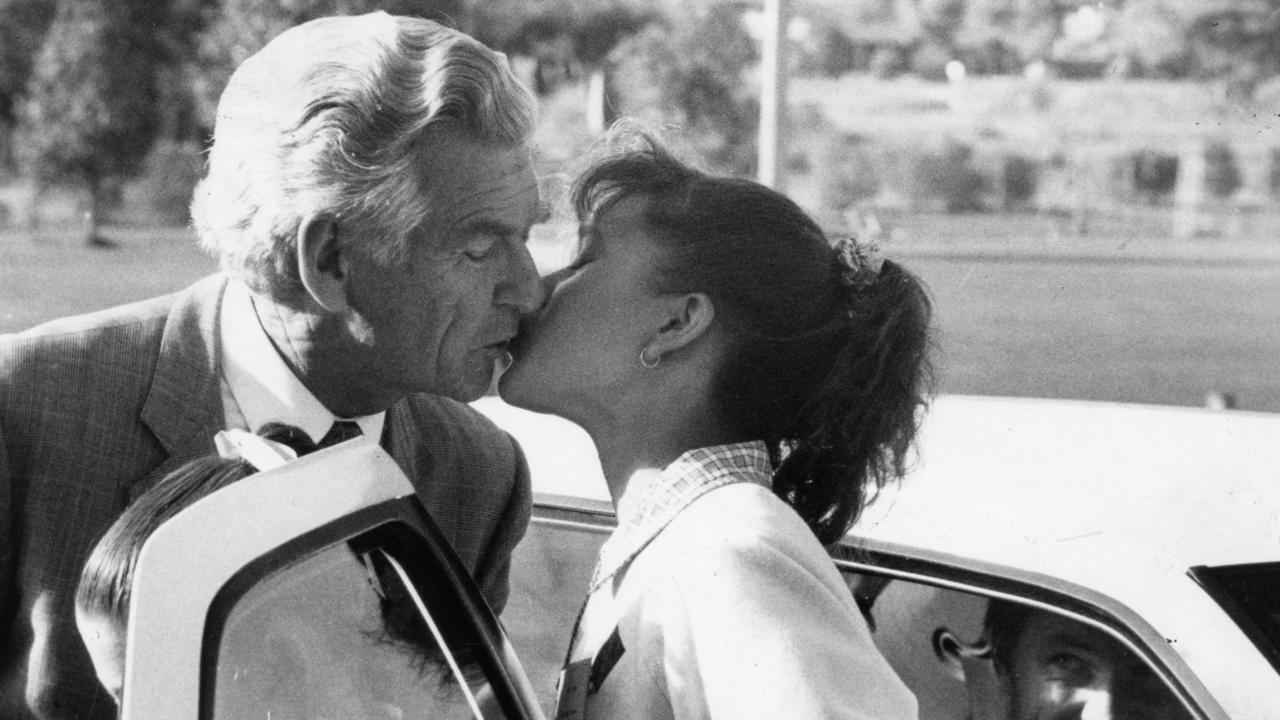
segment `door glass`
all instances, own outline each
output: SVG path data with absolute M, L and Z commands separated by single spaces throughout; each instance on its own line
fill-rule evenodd
M 513 554 L 510 597 L 501 618 L 508 636 L 519 656 L 544 712 L 550 717 L 554 713 L 556 679 L 562 666 L 573 625 L 585 599 L 592 571 L 601 545 L 609 532 L 608 528 L 587 528 L 542 522 L 536 519 Z
M 867 618 L 877 647 L 917 697 L 920 720 L 1018 720 L 1042 718 L 1110 717 L 1120 720 L 1188 720 L 1192 718 L 1172 688 L 1139 655 L 1107 631 L 1071 617 L 1014 600 L 994 599 L 976 594 L 868 574 L 844 574 Z
M 378 548 L 358 552 L 345 542 L 323 550 L 267 576 L 242 595 L 227 615 L 218 648 L 213 697 L 213 716 L 218 720 L 320 720 L 428 718 L 501 718 L 487 691 L 477 662 L 469 656 L 457 622 L 444 622 L 429 596 L 426 603 L 395 558 Z

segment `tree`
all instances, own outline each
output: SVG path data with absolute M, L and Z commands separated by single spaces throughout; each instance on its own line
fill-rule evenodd
M 86 241 L 101 244 L 98 229 L 108 181 L 133 175 L 142 166 L 155 134 L 157 89 L 155 80 L 161 55 L 149 29 L 157 17 L 156 9 L 147 0 L 62 0 L 43 44 L 30 79 L 21 126 L 21 149 L 29 171 L 39 187 L 48 184 L 73 184 L 88 190 Z M 33 207 L 32 219 L 39 216 Z
M 211 128 L 215 117 L 218 98 L 234 70 L 245 60 L 286 29 L 310 20 L 325 16 L 361 14 L 381 9 L 392 14 L 422 17 L 439 21 L 446 25 L 457 26 L 459 19 L 466 20 L 463 0 L 223 0 L 220 6 L 206 9 L 205 28 L 193 61 L 187 68 L 202 122 Z
M 0 171 L 14 162 L 10 152 L 9 134 L 16 124 L 19 110 L 34 61 L 56 10 L 55 0 L 6 0 L 0 3 Z
M 621 114 L 679 127 L 686 143 L 716 170 L 745 175 L 755 174 L 756 140 L 759 117 L 758 91 L 745 76 L 758 59 L 755 44 L 743 26 L 739 8 L 719 3 L 696 11 L 667 27 L 652 25 L 619 45 L 610 58 L 616 65 L 617 88 Z
M 1270 0 L 1266 3 L 1216 9 L 1198 14 L 1189 24 L 1187 39 L 1197 75 L 1224 81 L 1230 94 L 1243 100 L 1251 97 L 1258 86 L 1269 78 L 1280 76 L 1280 0 Z

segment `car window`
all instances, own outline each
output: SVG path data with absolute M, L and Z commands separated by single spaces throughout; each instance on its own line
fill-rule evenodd
M 495 668 L 485 642 L 446 574 L 409 572 L 410 557 L 421 552 L 408 533 L 399 533 L 393 543 L 385 526 L 310 553 L 293 553 L 293 560 L 264 573 L 252 565 L 231 581 L 210 612 L 201 717 L 216 720 L 232 718 L 388 718 L 492 719 L 509 717 L 489 687 Z
M 571 631 L 584 600 L 599 549 L 609 531 L 608 527 L 556 521 L 536 516 L 525 538 L 515 550 L 512 561 L 511 592 L 502 620 L 507 633 L 520 658 L 538 700 L 548 716 L 552 716 L 555 703 L 556 679 L 562 667 Z
M 914 581 L 845 569 L 845 579 L 868 620 L 876 646 L 918 699 L 920 720 L 996 720 L 1049 717 L 1108 717 L 1161 720 L 1190 720 L 1193 716 L 1160 670 L 1119 635 L 1103 625 L 1048 605 L 1005 593 L 988 595 L 979 588 L 970 592 Z
M 213 711 L 213 718 L 278 717 L 417 717 L 461 718 L 482 717 L 462 667 L 441 634 L 435 619 L 412 586 L 404 582 L 393 559 L 380 549 L 358 554 L 345 545 L 329 548 L 276 573 L 251 588 L 230 611 L 219 642 Z

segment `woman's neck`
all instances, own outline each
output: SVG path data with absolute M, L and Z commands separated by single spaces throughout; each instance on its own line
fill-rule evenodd
M 728 432 L 702 414 L 694 413 L 682 421 L 652 419 L 635 423 L 584 426 L 596 445 L 605 479 L 615 508 L 630 484 L 659 473 L 688 450 L 732 442 Z

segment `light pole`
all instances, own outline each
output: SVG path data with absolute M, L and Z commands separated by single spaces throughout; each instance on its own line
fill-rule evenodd
M 785 179 L 779 165 L 784 148 L 786 117 L 786 81 L 787 77 L 785 44 L 787 37 L 787 0 L 764 0 L 762 31 L 761 78 L 759 131 L 758 181 L 780 191 L 784 189 Z

